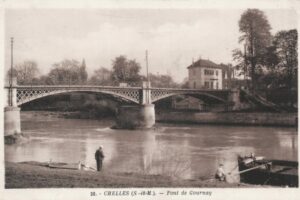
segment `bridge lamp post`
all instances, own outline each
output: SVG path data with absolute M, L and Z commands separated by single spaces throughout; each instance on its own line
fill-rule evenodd
M 12 99 L 13 97 L 12 92 L 13 76 L 13 45 L 14 39 L 15 38 L 11 37 L 11 60 L 10 73 L 9 86 L 10 84 L 9 95 L 9 106 L 12 106 Z
M 149 77 L 148 64 L 148 50 L 146 50 L 146 69 L 147 83 L 147 87 L 149 87 Z
M 17 105 L 17 89 L 14 85 L 13 76 L 13 45 L 14 39 L 15 38 L 11 37 L 11 62 L 9 82 L 8 93 L 8 101 L 6 101 L 7 105 L 4 109 L 4 134 L 5 136 L 17 134 L 21 133 L 20 113 L 20 109 Z

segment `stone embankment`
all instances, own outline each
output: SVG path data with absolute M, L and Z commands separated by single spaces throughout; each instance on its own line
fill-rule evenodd
M 238 113 L 232 112 L 216 113 L 212 113 L 206 112 L 208 113 L 184 112 L 162 112 L 156 115 L 156 119 L 158 122 L 179 123 L 184 123 L 207 124 L 219 124 L 226 125 L 224 124 L 233 125 L 245 125 L 266 126 L 289 126 L 293 127 L 298 125 L 298 117 L 297 113 Z

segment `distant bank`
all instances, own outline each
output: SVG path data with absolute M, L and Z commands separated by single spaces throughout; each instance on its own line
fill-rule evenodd
M 161 112 L 156 115 L 156 121 L 160 122 L 175 123 L 182 123 L 205 124 L 220 124 L 225 125 L 223 124 L 234 125 L 245 125 L 266 126 L 285 126 L 296 127 L 298 124 L 298 113 L 237 113 L 233 112 L 217 113 L 213 113 L 207 112 L 203 113 L 195 112 Z
M 156 112 L 156 122 L 174 123 L 191 124 L 204 124 L 227 125 L 242 125 L 265 126 L 280 126 L 297 127 L 298 123 L 298 113 L 266 113 L 257 112 L 253 113 L 247 112 L 243 113 L 237 112 L 226 112 L 222 113 L 204 112 L 190 112 L 168 111 L 161 111 Z M 26 111 L 21 113 L 21 118 L 24 120 L 30 120 L 32 115 L 38 115 L 45 118 L 60 118 L 83 119 L 88 119 L 113 120 L 116 118 L 112 117 L 100 117 L 88 112 L 82 112 L 78 111 L 74 112 L 45 111 L 44 111 Z

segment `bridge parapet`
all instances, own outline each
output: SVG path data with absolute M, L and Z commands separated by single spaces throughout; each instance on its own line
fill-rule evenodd
M 16 91 L 17 105 L 21 105 L 36 99 L 51 95 L 73 92 L 92 92 L 108 94 L 122 98 L 133 102 L 138 104 L 140 101 L 140 92 L 141 88 L 135 87 L 127 88 L 129 87 L 116 87 L 96 86 L 92 86 L 88 85 L 82 86 L 77 85 L 67 86 L 60 85 L 56 85 L 54 86 L 16 86 Z
M 230 94 L 231 90 L 218 90 L 204 89 L 198 90 L 200 89 L 185 89 L 167 88 L 151 88 L 151 96 L 152 102 L 154 102 L 162 99 L 165 98 L 176 95 L 188 95 L 202 97 L 208 98 L 210 100 L 214 100 L 219 102 L 228 103 L 230 100 Z
M 227 90 L 189 89 L 167 88 L 152 88 L 148 86 L 138 87 L 121 87 L 105 86 L 83 85 L 46 85 L 28 86 L 22 85 L 24 86 L 14 86 L 12 87 L 15 92 L 12 96 L 15 96 L 16 105 L 18 106 L 36 99 L 47 96 L 52 95 L 64 93 L 75 92 L 91 92 L 109 94 L 132 102 L 137 104 L 144 105 L 150 104 L 165 98 L 176 95 L 189 95 L 205 99 L 208 103 L 213 102 L 211 103 L 217 102 L 230 103 L 237 98 L 233 98 L 231 90 Z M 8 89 L 11 87 L 6 87 L 4 88 Z

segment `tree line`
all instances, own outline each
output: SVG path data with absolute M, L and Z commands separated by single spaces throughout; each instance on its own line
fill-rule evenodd
M 298 60 L 297 45 L 298 35 L 296 29 L 288 30 L 282 30 L 273 35 L 270 33 L 271 27 L 266 16 L 263 11 L 256 9 L 247 9 L 241 16 L 239 23 L 239 30 L 241 34 L 238 42 L 241 44 L 242 48 L 233 50 L 233 57 L 235 61 L 237 61 L 236 69 L 242 74 L 249 83 L 248 87 L 251 91 L 256 92 L 260 90 L 271 89 L 286 88 L 289 90 L 295 90 L 297 87 L 297 80 Z
M 66 59 L 53 64 L 49 72 L 45 75 L 41 75 L 37 62 L 30 60 L 25 61 L 14 66 L 12 76 L 17 78 L 17 83 L 20 85 L 86 85 L 84 84 L 107 86 L 117 86 L 121 83 L 125 83 L 129 86 L 141 86 L 142 82 L 147 80 L 147 78 L 140 74 L 141 66 L 135 59 L 127 59 L 126 56 L 121 55 L 112 60 L 112 70 L 102 67 L 97 69 L 88 77 L 85 60 L 81 62 L 73 59 Z M 179 87 L 179 84 L 175 83 L 172 77 L 168 75 L 155 75 L 150 73 L 149 78 L 153 87 Z M 7 77 L 9 78 L 11 72 L 8 70 Z

